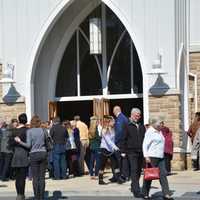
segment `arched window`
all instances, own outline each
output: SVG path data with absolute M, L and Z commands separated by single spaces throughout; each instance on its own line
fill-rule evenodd
M 102 3 L 82 22 L 73 35 L 65 51 L 60 67 L 57 78 L 56 93 L 56 97 L 67 96 L 84 96 L 108 94 L 135 94 L 142 93 L 142 73 L 139 59 L 134 45 L 129 34 L 123 24 L 113 12 L 106 5 Z M 102 40 L 102 54 L 90 54 L 89 29 L 89 21 L 93 16 L 100 18 L 102 23 L 102 33 L 104 40 Z

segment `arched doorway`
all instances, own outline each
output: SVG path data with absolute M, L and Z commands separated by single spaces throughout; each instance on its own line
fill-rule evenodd
M 104 4 L 101 3 L 83 20 L 74 32 L 64 52 L 57 76 L 56 88 L 55 95 L 58 102 L 58 113 L 63 119 L 67 118 L 70 119 L 76 114 L 81 114 L 85 121 L 89 121 L 89 116 L 93 115 L 92 102 L 93 98 L 106 98 L 110 100 L 110 110 L 115 105 L 121 105 L 126 114 L 129 115 L 131 108 L 135 106 L 143 109 L 143 102 L 142 98 L 143 86 L 143 80 L 140 62 L 133 42 L 128 32 L 122 23 L 112 10 Z M 102 53 L 98 54 L 90 54 L 90 33 L 89 31 L 90 19 L 94 17 L 100 19 L 102 30 Z
M 91 101 L 95 97 L 100 98 L 102 97 L 111 99 L 127 99 L 135 105 L 134 101 L 137 99 L 148 95 L 143 91 L 147 91 L 141 87 L 141 93 L 137 92 L 137 87 L 131 89 L 131 93 L 121 93 L 117 91 L 122 90 L 125 88 L 127 92 L 130 88 L 129 84 L 123 84 L 123 80 L 116 82 L 117 74 L 121 73 L 120 68 L 109 67 L 109 59 L 103 64 L 108 66 L 106 67 L 110 72 L 107 88 L 103 87 L 104 93 L 99 95 L 95 94 L 94 95 L 85 93 L 84 95 L 76 96 L 58 95 L 56 88 L 58 76 L 62 61 L 73 36 L 77 34 L 77 30 L 80 32 L 79 28 L 87 17 L 103 2 L 99 0 L 90 1 L 86 0 L 80 2 L 75 0 L 64 8 L 62 8 L 62 13 L 59 13 L 57 20 L 52 26 L 43 42 L 40 45 L 32 63 L 31 81 L 29 85 L 31 93 L 28 95 L 27 102 L 28 109 L 30 108 L 31 113 L 38 113 L 43 119 L 47 119 L 48 115 L 48 101 L 55 101 L 64 102 L 73 100 L 80 101 Z M 123 38 L 131 38 L 128 32 L 115 14 L 115 18 L 121 23 L 125 30 L 119 37 L 121 37 L 121 41 L 127 41 Z M 113 67 L 118 62 L 116 61 L 120 51 L 116 50 L 113 62 Z M 145 98 L 144 110 L 147 111 L 148 98 Z M 115 49 L 123 49 L 123 42 L 119 42 L 119 46 Z M 78 33 L 83 40 L 83 43 L 87 43 L 82 33 Z M 133 54 L 131 62 L 134 63 L 134 56 L 137 56 L 138 62 L 139 60 L 137 54 Z M 133 43 L 129 43 L 132 47 L 131 51 L 136 51 Z M 90 59 L 91 62 L 95 63 L 97 59 Z M 146 82 L 141 78 L 141 85 Z M 82 82 L 87 85 L 83 76 Z M 100 65 L 102 67 L 101 59 L 99 59 Z M 99 86 L 103 86 L 101 80 Z M 141 71 L 141 66 L 137 69 Z M 81 29 L 85 29 L 82 26 Z M 130 80 L 130 76 L 127 80 Z M 137 78 L 137 73 L 135 73 Z M 105 91 L 107 91 L 106 96 Z M 124 82 L 128 83 L 128 81 Z M 145 112 L 146 116 L 147 112 Z

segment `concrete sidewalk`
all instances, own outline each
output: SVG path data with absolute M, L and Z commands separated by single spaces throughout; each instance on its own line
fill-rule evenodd
M 46 179 L 46 193 L 47 199 L 51 200 L 55 199 L 82 200 L 93 200 L 103 200 L 105 199 L 110 200 L 129 199 L 133 199 L 132 195 L 130 191 L 130 182 L 120 185 L 114 183 L 110 183 L 107 185 L 102 186 L 98 185 L 97 180 L 91 180 L 89 176 L 80 177 L 64 180 L 59 180 L 61 181 Z M 168 177 L 170 188 L 173 193 L 173 195 L 177 200 L 181 199 L 186 200 L 200 200 L 200 194 L 195 193 L 200 191 L 200 172 L 186 171 L 182 172 L 175 172 L 174 175 Z M 14 180 L 9 182 L 0 182 L 0 200 L 12 200 L 16 196 Z M 153 199 L 157 200 L 161 199 L 161 189 L 160 185 L 158 181 L 153 181 L 152 185 L 151 194 L 153 195 Z M 32 182 L 27 180 L 26 187 L 26 193 L 27 199 L 33 195 L 32 188 Z M 108 178 L 112 176 L 108 172 L 105 176 L 105 179 L 108 183 Z M 141 182 L 142 184 L 142 177 Z

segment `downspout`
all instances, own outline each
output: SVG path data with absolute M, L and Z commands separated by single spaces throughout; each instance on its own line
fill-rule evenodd
M 197 75 L 190 72 L 189 75 L 189 77 L 193 77 L 194 81 L 194 94 L 195 108 L 195 112 L 199 111 L 198 110 L 198 103 L 197 88 Z

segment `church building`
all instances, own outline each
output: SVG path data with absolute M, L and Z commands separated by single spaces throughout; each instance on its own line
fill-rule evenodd
M 57 115 L 64 119 L 72 119 L 74 115 L 79 114 L 83 121 L 88 122 L 90 116 L 95 115 L 112 114 L 112 109 L 115 104 L 121 106 L 124 113 L 129 116 L 132 107 L 139 107 L 142 111 L 143 122 L 147 124 L 150 116 L 163 116 L 166 124 L 173 132 L 174 147 L 173 168 L 181 170 L 190 167 L 190 142 L 186 133 L 196 111 L 200 111 L 200 28 L 199 24 L 200 18 L 200 0 L 194 0 L 28 0 L 0 0 L 0 119 L 8 121 L 22 112 L 27 112 L 29 120 L 33 114 L 39 115 L 43 121 L 50 120 Z

